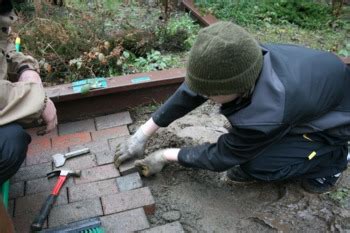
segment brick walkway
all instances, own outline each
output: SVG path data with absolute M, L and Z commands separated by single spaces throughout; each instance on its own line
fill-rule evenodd
M 141 178 L 131 163 L 125 164 L 117 171 L 113 164 L 114 149 L 116 144 L 129 136 L 127 125 L 132 122 L 129 112 L 123 112 L 86 120 L 62 124 L 52 133 L 43 137 L 35 135 L 36 129 L 27 130 L 32 135 L 32 139 L 25 162 L 16 175 L 11 179 L 9 212 L 13 219 L 17 233 L 29 232 L 31 222 L 39 211 L 43 202 L 51 191 L 58 178 L 47 179 L 46 174 L 54 169 L 51 156 L 56 153 L 63 153 L 85 147 L 89 148 L 92 153 L 67 160 L 63 168 L 82 171 L 81 178 L 70 178 L 64 186 L 45 224 L 49 228 L 88 218 L 99 216 L 107 232 L 129 232 L 133 231 L 152 232 L 183 232 L 181 224 L 177 222 L 151 228 L 146 216 L 155 213 L 155 201 L 148 187 L 143 187 Z

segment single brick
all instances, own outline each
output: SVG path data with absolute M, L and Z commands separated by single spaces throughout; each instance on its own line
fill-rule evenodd
M 95 131 L 95 124 L 93 119 L 88 119 L 86 120 L 78 121 L 65 123 L 61 124 L 58 125 L 58 129 L 59 135 L 64 135 L 83 132 L 88 132 Z
M 54 177 L 49 179 L 47 177 L 43 177 L 38 179 L 27 181 L 26 186 L 26 190 L 25 194 L 27 195 L 29 194 L 33 194 L 37 193 L 46 192 L 52 191 L 57 181 L 58 177 Z M 73 186 L 74 183 L 72 178 L 68 178 L 65 183 L 60 193 L 63 193 L 65 189 L 63 188 Z
M 109 139 L 108 142 L 110 148 L 114 153 L 116 150 L 116 146 L 127 141 L 129 137 L 130 136 L 123 136 L 125 137 L 120 137 Z
M 116 179 L 108 179 L 110 180 L 106 180 L 95 182 L 83 184 L 73 186 L 68 189 L 69 198 L 69 202 L 72 202 L 84 200 L 104 195 L 108 195 L 116 193 L 118 193 L 118 189 L 116 183 Z
M 40 164 L 31 166 L 27 166 L 19 169 L 17 173 L 11 178 L 11 182 L 16 183 L 14 182 L 24 181 L 45 177 L 47 173 L 52 171 L 52 167 L 51 163 L 42 163 L 44 164 Z
M 86 143 L 91 141 L 91 136 L 89 132 L 83 132 L 81 133 L 77 133 L 60 136 L 52 138 L 52 147 L 55 148 L 67 148 L 71 146 L 81 144 Z
M 103 141 L 104 140 L 100 140 L 98 141 L 85 143 L 83 144 L 72 146 L 69 147 L 69 151 L 72 151 L 85 148 L 89 148 L 91 153 L 95 154 L 101 151 L 108 149 L 109 147 L 107 140 Z
M 49 216 L 49 227 L 52 227 L 66 224 L 68 223 L 102 215 L 101 203 L 99 198 L 94 198 L 96 199 L 91 199 L 83 201 L 71 203 L 70 204 L 58 206 L 53 208 Z
M 54 148 L 48 151 L 43 151 L 39 152 L 36 154 L 28 155 L 26 158 L 26 162 L 27 166 L 50 162 L 52 161 L 52 156 L 57 153 L 66 153 L 68 150 L 65 148 L 58 149 Z
M 16 216 L 12 219 L 15 227 L 15 232 L 20 233 L 31 233 L 30 227 L 34 219 L 35 215 L 33 214 L 26 215 Z M 43 227 L 44 229 L 47 228 L 47 221 L 45 221 Z
M 65 165 L 56 169 L 81 170 L 97 166 L 95 155 L 91 154 L 84 154 L 86 155 L 82 155 L 66 160 Z
M 112 163 L 114 162 L 114 157 L 115 153 L 110 150 L 106 150 L 98 152 L 94 155 L 96 155 L 97 163 L 98 165 L 102 165 Z
M 81 177 L 77 178 L 74 178 L 76 184 L 88 183 L 96 181 L 108 179 L 113 178 L 120 176 L 119 172 L 117 170 L 114 166 L 113 164 L 109 164 L 107 165 L 106 165 L 90 168 L 82 171 Z
M 141 188 L 143 184 L 140 176 L 139 173 L 133 173 L 128 175 L 120 177 L 117 178 L 117 185 L 120 191 L 127 191 L 139 188 Z
M 37 132 L 45 128 L 43 127 L 34 127 L 36 128 L 32 128 L 26 129 L 26 131 L 29 135 L 30 134 L 31 137 L 34 142 L 37 138 L 49 138 L 54 137 L 58 135 L 57 128 L 56 126 L 52 131 L 47 134 L 43 135 L 37 135 Z
M 180 222 L 176 221 L 176 222 L 169 223 L 161 226 L 159 226 L 149 229 L 141 231 L 140 233 L 170 233 L 168 232 L 175 233 L 183 233 L 185 232 Z
M 129 232 L 133 232 L 149 228 L 149 224 L 147 218 L 143 209 L 139 208 L 115 214 L 102 217 L 101 218 L 102 226 L 106 231 L 107 232 L 120 233 Z
M 129 135 L 129 131 L 126 125 L 122 125 L 124 126 L 121 126 L 105 129 L 94 132 L 91 133 L 92 137 L 92 140 L 96 141 L 100 140 L 104 140 L 117 137 L 125 136 Z
M 153 197 L 148 187 L 127 191 L 112 195 L 101 197 L 104 214 L 106 215 L 136 208 L 143 207 L 147 215 L 154 214 L 155 210 L 155 202 Z
M 138 172 L 138 171 L 134 164 L 135 160 L 130 160 L 123 162 L 119 167 L 119 171 L 122 176 L 127 175 L 133 173 Z
M 24 181 L 21 182 L 13 183 L 10 184 L 10 188 L 9 197 L 11 199 L 19 197 L 24 196 Z
M 28 156 L 36 155 L 37 154 L 41 153 L 45 151 L 49 151 L 51 148 L 51 142 L 50 138 L 46 137 L 42 136 L 44 137 L 36 138 L 38 139 L 33 139 L 28 148 L 27 155 Z
M 31 195 L 27 195 L 23 197 L 17 198 L 15 207 L 14 216 L 31 215 L 33 215 L 33 221 L 35 215 L 40 211 L 42 205 L 45 201 L 51 192 L 43 192 L 37 194 Z M 55 206 L 60 205 L 67 204 L 68 202 L 67 197 L 67 193 L 66 188 L 62 188 L 61 192 L 56 201 Z
M 131 124 L 132 122 L 129 112 L 122 112 L 120 113 L 112 114 L 95 118 L 97 131 L 98 130 L 124 125 Z

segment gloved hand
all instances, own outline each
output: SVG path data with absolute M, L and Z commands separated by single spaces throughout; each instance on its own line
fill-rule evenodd
M 165 154 L 166 149 L 162 149 L 154 152 L 150 154 L 144 159 L 135 161 L 135 165 L 141 172 L 143 176 L 147 177 L 157 173 L 161 171 L 166 164 L 170 163 L 170 161 L 166 159 Z
M 141 158 L 143 155 L 146 143 L 149 137 L 143 132 L 141 128 L 139 128 L 134 135 L 133 135 L 125 142 L 118 144 L 116 148 L 116 151 L 114 159 L 114 163 L 117 168 L 125 161 L 132 158 Z

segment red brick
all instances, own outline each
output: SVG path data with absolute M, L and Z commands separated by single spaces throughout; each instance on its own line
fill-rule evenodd
M 33 180 L 27 181 L 26 186 L 26 195 L 30 194 L 34 194 L 44 192 L 51 192 L 54 187 L 56 183 L 58 178 L 56 177 L 51 178 L 49 179 L 46 177 L 42 178 L 41 178 Z M 73 186 L 74 182 L 73 183 L 73 178 L 68 178 L 65 183 L 60 193 L 62 193 L 64 192 L 66 187 L 68 187 Z
M 92 137 L 92 140 L 96 141 L 99 140 L 108 139 L 122 136 L 126 136 L 129 135 L 129 131 L 127 127 L 128 126 L 122 125 L 124 126 L 115 127 L 101 130 L 94 132 L 91 133 Z
M 114 157 L 115 153 L 114 153 L 110 150 L 104 150 L 99 152 L 98 152 L 94 155 L 96 155 L 97 163 L 98 165 L 102 165 L 109 164 L 114 162 Z
M 69 202 L 72 202 L 84 200 L 110 194 L 118 193 L 118 189 L 116 183 L 116 179 L 108 179 L 110 180 L 106 180 L 95 182 L 83 184 L 73 186 L 68 189 Z
M 57 168 L 60 169 L 79 170 L 81 170 L 94 167 L 97 166 L 95 155 L 91 154 L 84 154 L 86 155 L 82 155 L 66 160 L 64 166 Z
M 153 197 L 148 187 L 144 187 L 146 188 L 137 189 L 116 194 L 102 197 L 101 197 L 104 214 L 106 215 L 136 208 L 143 207 L 147 215 L 148 214 L 154 214 L 155 210 L 155 202 Z
M 44 192 L 32 195 L 28 195 L 16 199 L 16 203 L 15 207 L 14 216 L 31 215 L 32 215 L 33 221 L 35 215 L 39 212 L 43 203 L 44 203 L 48 196 L 51 192 Z M 66 189 L 62 189 L 60 194 L 57 199 L 55 205 L 60 205 L 67 204 L 68 202 Z
M 40 130 L 44 129 L 44 127 L 36 127 L 34 128 L 26 129 L 26 132 L 29 133 L 32 138 L 32 140 L 36 140 L 38 138 L 42 138 L 44 137 L 49 138 L 54 137 L 58 135 L 57 132 L 57 127 L 49 133 L 44 135 L 37 135 L 37 132 Z
M 41 153 L 45 151 L 49 151 L 51 148 L 51 142 L 50 138 L 46 137 L 40 137 L 42 138 L 33 139 L 28 148 L 27 156 L 30 156 L 35 155 Z
M 59 135 L 64 135 L 82 132 L 91 132 L 96 130 L 95 128 L 95 124 L 93 119 L 89 119 L 85 120 L 79 121 L 65 123 L 63 124 L 59 124 L 58 127 Z
M 121 143 L 126 142 L 126 140 L 130 137 L 128 136 L 123 136 L 125 137 L 120 137 L 109 139 L 108 142 L 110 148 L 114 153 L 116 150 L 116 146 Z
M 35 215 L 29 215 L 31 214 L 27 215 L 17 216 L 13 218 L 13 222 L 15 227 L 15 232 L 20 233 L 29 233 L 31 232 L 30 227 L 34 219 Z M 47 226 L 47 221 L 45 221 L 43 228 L 46 228 Z
M 120 176 L 119 172 L 117 170 L 112 163 L 107 165 L 95 167 L 89 169 L 83 170 L 80 178 L 74 178 L 76 184 L 88 183 L 96 181 L 108 179 L 113 178 Z
M 176 221 L 176 222 L 169 223 L 161 226 L 159 226 L 149 229 L 141 231 L 140 233 L 170 233 L 168 232 L 175 233 L 183 233 L 185 232 L 180 222 Z
M 10 184 L 10 188 L 9 197 L 11 199 L 19 197 L 24 196 L 24 181 L 21 182 L 13 183 Z
M 135 160 L 129 160 L 124 162 L 123 162 L 118 169 L 119 169 L 120 174 L 124 176 L 125 175 L 127 175 L 133 173 L 138 172 L 138 171 L 134 164 Z
M 149 224 L 146 216 L 143 209 L 142 208 L 138 208 L 138 209 L 131 210 L 120 213 L 114 214 L 107 216 L 101 217 L 102 227 L 108 232 L 118 233 L 133 232 L 149 228 Z
M 16 183 L 14 182 L 25 181 L 40 178 L 42 177 L 46 177 L 47 173 L 52 171 L 52 164 L 50 163 L 42 163 L 44 164 L 40 164 L 31 166 L 27 166 L 19 169 L 17 173 L 11 178 L 11 182 Z
M 90 141 L 91 141 L 91 136 L 89 132 L 85 132 L 81 133 L 77 133 L 60 136 L 52 138 L 52 147 L 55 148 L 67 148 L 71 146 L 86 143 Z
M 122 112 L 120 113 L 112 114 L 95 118 L 97 131 L 98 130 L 124 125 L 131 124 L 132 122 L 129 112 Z
M 101 151 L 108 149 L 109 147 L 107 140 L 100 140 L 98 141 L 90 142 L 82 144 L 69 147 L 69 150 L 72 151 L 85 148 L 89 148 L 91 153 L 95 154 Z
M 52 227 L 66 224 L 68 223 L 102 215 L 101 203 L 99 198 L 94 198 L 96 199 L 91 199 L 83 201 L 71 203 L 70 204 L 58 206 L 53 208 L 49 216 L 49 227 Z
M 49 151 L 42 151 L 37 154 L 33 155 L 35 154 L 26 157 L 26 162 L 27 166 L 50 162 L 52 161 L 52 156 L 57 153 L 66 153 L 68 150 L 65 148 L 58 149 L 54 148 Z
M 121 192 L 135 189 L 143 187 L 142 186 L 142 181 L 140 176 L 139 173 L 133 173 L 128 175 L 119 177 L 117 179 L 117 184 L 118 188 Z

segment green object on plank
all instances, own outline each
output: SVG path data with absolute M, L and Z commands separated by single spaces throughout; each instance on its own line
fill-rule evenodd
M 135 84 L 146 82 L 151 81 L 151 78 L 147 76 L 143 77 L 139 77 L 131 79 L 131 81 L 134 85 Z
M 72 83 L 73 92 L 76 93 L 80 93 L 85 94 L 89 92 L 90 90 L 95 89 L 106 88 L 107 86 L 107 82 L 105 78 L 101 77 L 95 77 L 97 78 L 93 78 L 76 81 Z
M 2 200 L 6 209 L 8 208 L 8 204 L 9 194 L 10 183 L 8 179 L 7 181 L 4 182 L 1 187 L 0 190 L 2 198 Z

